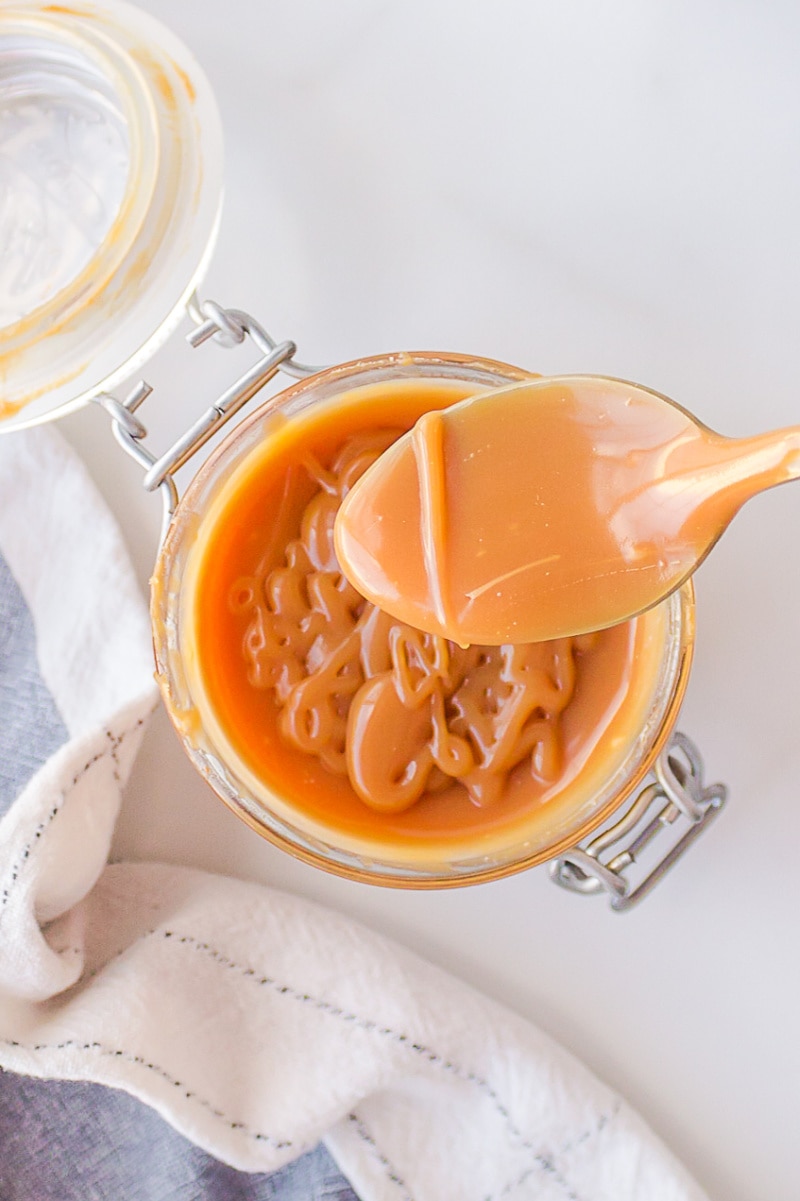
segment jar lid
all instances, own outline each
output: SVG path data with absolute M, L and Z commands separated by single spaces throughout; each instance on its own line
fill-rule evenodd
M 222 192 L 222 144 L 220 120 L 209 83 L 186 47 L 156 20 L 119 0 L 51 4 L 36 0 L 13 2 L 4 8 L 0 25 L 0 431 L 35 424 L 77 408 L 100 391 L 111 389 L 138 370 L 177 326 L 208 263 L 218 227 Z

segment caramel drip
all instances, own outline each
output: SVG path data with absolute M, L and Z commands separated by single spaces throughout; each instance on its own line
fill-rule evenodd
M 448 623 L 449 609 L 446 599 L 448 593 L 446 571 L 447 542 L 446 537 L 445 504 L 444 430 L 441 413 L 432 410 L 419 419 L 411 434 L 420 490 L 420 532 L 426 576 L 431 597 L 432 608 L 440 624 L 444 626 Z
M 334 523 L 339 506 L 358 478 L 399 435 L 394 428 L 349 437 L 326 468 L 307 453 L 301 467 L 316 487 L 276 568 L 274 558 L 253 576 L 238 579 L 229 594 L 230 609 L 249 618 L 242 646 L 251 687 L 271 691 L 279 710 L 279 733 L 288 745 L 317 758 L 331 773 L 347 777 L 360 799 L 374 810 L 394 814 L 458 781 L 476 806 L 492 805 L 502 795 L 510 773 L 525 762 L 533 780 L 552 783 L 562 773 L 564 754 L 560 718 L 575 693 L 577 658 L 592 644 L 593 635 L 537 644 L 463 648 L 437 634 L 429 634 L 394 619 L 364 599 L 341 572 L 333 546 Z M 422 486 L 431 554 L 436 557 L 445 543 L 441 498 L 441 424 L 436 413 L 422 423 L 420 464 L 426 464 Z M 440 558 L 435 558 L 433 578 L 442 579 Z

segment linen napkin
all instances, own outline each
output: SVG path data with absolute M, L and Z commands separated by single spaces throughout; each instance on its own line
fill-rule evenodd
M 387 939 L 303 899 L 176 865 L 106 862 L 121 793 L 155 698 L 146 611 L 118 532 L 77 457 L 55 432 L 39 430 L 0 438 L 0 1189 L 3 1198 L 141 1197 L 360 1198 L 364 1201 L 519 1201 L 698 1201 L 703 1193 L 629 1106 L 536 1028 Z

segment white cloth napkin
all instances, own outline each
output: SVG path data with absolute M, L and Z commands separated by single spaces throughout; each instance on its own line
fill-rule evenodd
M 533 1198 L 573 1201 L 689 1201 L 703 1194 L 632 1110 L 536 1028 L 370 930 L 294 896 L 174 865 L 106 862 L 120 796 L 155 696 L 146 612 L 118 533 L 79 461 L 54 432 L 37 431 L 0 439 L 0 550 L 32 622 L 36 662 L 25 662 L 24 613 L 14 619 L 18 646 L 7 650 L 5 688 L 13 687 L 20 726 L 2 771 L 13 796 L 0 823 L 0 1067 L 33 1076 L 92 1081 L 128 1091 L 155 1109 L 171 1126 L 224 1162 L 251 1172 L 275 1169 L 323 1140 L 362 1200 L 469 1201 Z

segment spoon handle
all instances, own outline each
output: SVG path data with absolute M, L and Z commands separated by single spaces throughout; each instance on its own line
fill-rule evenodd
M 730 488 L 742 492 L 736 507 L 757 493 L 800 476 L 800 426 L 794 426 L 746 438 L 722 440 L 724 452 L 722 460 L 714 464 L 710 483 L 716 482 L 716 489 L 724 493 Z

